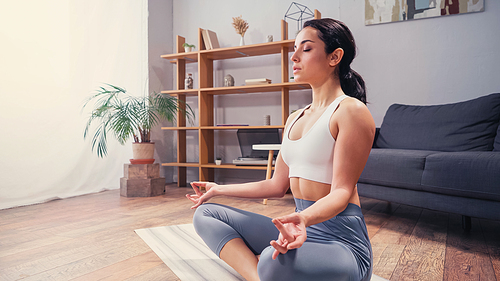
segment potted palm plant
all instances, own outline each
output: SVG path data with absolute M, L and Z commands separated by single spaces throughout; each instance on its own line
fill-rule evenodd
M 87 122 L 84 133 L 84 138 L 88 136 L 92 124 L 97 123 L 92 140 L 92 151 L 96 150 L 98 156 L 103 157 L 107 155 L 107 137 L 110 131 L 123 146 L 131 137 L 134 141 L 133 146 L 133 155 L 134 159 L 130 159 L 132 164 L 146 164 L 154 162 L 154 144 L 151 140 L 151 129 L 162 120 L 174 121 L 178 111 L 182 112 L 186 116 L 188 120 L 192 121 L 194 117 L 193 111 L 186 103 L 171 96 L 159 93 L 155 93 L 138 97 L 129 95 L 125 89 L 108 84 L 107 87 L 100 87 L 96 94 L 93 94 L 88 100 L 83 107 L 87 107 L 92 100 L 94 105 L 90 116 Z

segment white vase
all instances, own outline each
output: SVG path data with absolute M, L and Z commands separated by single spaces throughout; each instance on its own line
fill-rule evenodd
M 244 36 L 241 36 L 240 41 L 240 46 L 244 46 L 245 45 Z

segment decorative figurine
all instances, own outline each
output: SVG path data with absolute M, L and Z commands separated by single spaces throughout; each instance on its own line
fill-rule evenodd
M 234 86 L 234 78 L 229 74 L 227 74 L 224 78 L 224 85 L 225 87 L 229 87 Z
M 185 80 L 185 89 L 193 89 L 193 82 L 192 73 L 188 73 L 188 77 Z

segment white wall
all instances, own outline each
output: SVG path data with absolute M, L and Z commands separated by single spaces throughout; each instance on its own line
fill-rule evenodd
M 364 26 L 364 0 L 304 0 L 299 2 L 312 10 L 317 9 L 322 13 L 322 17 L 330 17 L 342 20 L 349 26 L 355 37 L 358 47 L 358 56 L 352 65 L 365 79 L 368 91 L 369 108 L 378 126 L 380 126 L 387 108 L 394 103 L 417 104 L 435 104 L 461 101 L 500 91 L 500 56 L 497 50 L 500 43 L 500 1 L 485 0 L 485 12 L 467 14 L 369 26 Z M 280 39 L 280 23 L 291 2 L 283 0 L 273 1 L 258 0 L 250 1 L 232 1 L 228 0 L 196 1 L 173 0 L 173 36 L 180 35 L 197 45 L 197 32 L 199 27 L 212 30 L 217 33 L 221 47 L 235 46 L 239 44 L 239 38 L 231 25 L 232 18 L 240 15 L 249 22 L 250 27 L 245 38 L 247 44 L 264 42 L 267 35 L 273 35 L 276 41 Z M 279 95 L 264 95 L 217 97 L 216 102 L 216 123 L 248 123 L 252 125 L 259 125 L 264 114 L 272 114 L 272 124 L 279 124 Z M 245 78 L 267 77 L 279 82 L 279 56 L 267 56 L 262 58 L 235 59 L 216 63 L 214 77 L 216 86 L 222 85 L 222 79 L 228 72 L 235 77 L 236 85 L 243 84 Z M 239 154 L 235 133 L 230 131 L 216 132 L 216 154 L 230 161 Z M 262 173 L 243 171 L 216 171 L 221 181 L 242 181 L 264 177 Z M 307 93 L 294 93 L 292 97 L 291 110 L 304 106 L 310 99 Z M 189 139 L 188 152 L 191 161 L 197 161 L 197 135 L 193 132 Z M 194 169 L 188 173 L 188 180 L 196 180 L 198 172 Z M 295 24 L 289 21 L 290 38 L 294 38 Z M 196 82 L 196 64 L 186 70 L 194 73 Z
M 46 201 L 52 198 L 61 198 L 103 190 L 119 188 L 119 178 L 123 176 L 123 166 L 131 157 L 131 145 L 122 146 L 114 141 L 109 142 L 109 157 L 100 160 L 91 150 L 89 140 L 83 141 L 83 131 L 88 111 L 81 112 L 82 105 L 87 97 L 103 83 L 111 83 L 125 88 L 132 93 L 141 94 L 147 91 L 147 4 L 145 0 L 115 1 L 89 0 L 85 1 L 49 0 L 45 1 L 13 1 L 3 3 L 0 13 L 0 36 L 2 41 L 0 56 L 0 119 L 2 135 L 0 142 L 0 209 Z
M 173 79 L 172 81 L 173 70 L 169 62 L 160 58 L 161 55 L 175 52 L 173 37 L 173 4 L 172 0 L 148 0 L 148 55 L 149 77 L 149 92 L 160 92 L 163 90 L 172 88 Z M 174 162 L 176 156 L 174 147 L 176 139 L 173 131 L 162 131 L 160 126 L 174 126 L 171 122 L 165 121 L 153 130 L 151 138 L 155 145 L 155 155 L 156 163 Z M 173 177 L 173 168 L 161 168 L 161 176 L 166 178 L 167 182 L 171 182 Z

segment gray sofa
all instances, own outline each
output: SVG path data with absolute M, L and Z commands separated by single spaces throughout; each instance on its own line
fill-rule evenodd
M 364 170 L 358 182 L 358 192 L 362 196 L 440 211 L 461 214 L 464 229 L 470 229 L 470 217 L 500 220 L 500 92 L 458 103 L 427 106 L 417 106 L 397 104 L 391 105 L 387 111 L 382 124 L 377 130 L 372 150 Z

